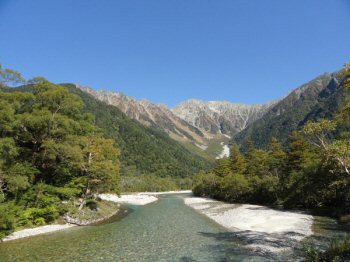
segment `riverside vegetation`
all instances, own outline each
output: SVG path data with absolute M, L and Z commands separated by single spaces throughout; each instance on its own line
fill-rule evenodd
M 114 140 L 121 151 L 120 157 L 121 165 L 120 173 L 124 181 L 133 180 L 135 176 L 140 177 L 147 177 L 146 180 L 152 180 L 161 177 L 163 181 L 167 180 L 167 183 L 175 184 L 178 189 L 188 189 L 187 182 L 187 178 L 193 176 L 193 174 L 201 170 L 207 170 L 213 166 L 205 159 L 189 151 L 180 144 L 169 137 L 170 136 L 160 129 L 145 126 L 136 121 L 131 119 L 116 107 L 105 103 L 82 91 L 71 84 L 64 84 L 72 93 L 76 94 L 83 100 L 84 104 L 83 111 L 92 114 L 95 118 L 95 123 L 106 136 Z M 144 185 L 147 187 L 148 181 L 145 181 Z M 165 190 L 170 190 L 173 188 L 169 188 Z
M 230 157 L 218 160 L 214 169 L 208 172 L 202 172 L 197 175 L 193 191 L 195 195 L 210 197 L 220 200 L 238 203 L 250 203 L 279 206 L 290 208 L 325 209 L 331 212 L 331 214 L 341 216 L 342 221 L 349 221 L 350 195 L 350 135 L 349 131 L 350 115 L 350 99 L 345 104 L 333 119 L 321 119 L 316 122 L 308 121 L 300 131 L 293 132 L 289 137 L 288 145 L 284 148 L 276 138 L 272 138 L 267 150 L 256 148 L 253 142 L 248 143 L 246 153 L 242 153 L 237 145 L 232 146 Z M 311 248 L 308 253 L 311 261 L 330 261 L 338 259 L 342 259 L 350 253 L 349 239 L 334 243 L 329 250 L 323 253 Z M 342 88 L 350 88 L 350 68 L 348 63 L 345 71 L 346 75 L 342 83 Z
M 82 111 L 84 104 L 78 96 L 69 92 L 67 88 L 53 84 L 42 78 L 36 78 L 30 81 L 28 88 L 32 92 L 20 92 L 7 87 L 23 81 L 21 75 L 13 70 L 0 68 L 1 89 L 0 94 L 0 238 L 10 233 L 15 229 L 34 225 L 38 226 L 55 221 L 61 216 L 69 211 L 81 210 L 87 207 L 95 210 L 99 204 L 95 197 L 100 191 L 119 193 L 120 178 L 119 173 L 119 157 L 120 153 L 113 140 L 106 138 L 95 125 L 93 116 Z
M 19 72 L 0 67 L 0 239 L 18 229 L 55 222 L 63 222 L 62 217 L 68 215 L 72 219 L 95 220 L 114 212 L 117 207 L 101 201 L 96 197 L 100 192 L 111 193 L 138 191 L 161 191 L 191 188 L 192 183 L 191 175 L 212 165 L 205 160 L 191 153 L 160 130 L 145 127 L 130 119 L 117 108 L 99 101 L 69 84 L 56 85 L 41 77 L 25 81 Z
M 92 217 L 99 219 L 118 207 L 100 201 L 96 196 L 100 193 L 128 191 L 162 191 L 193 188 L 194 194 L 237 203 L 250 203 L 291 208 L 324 209 L 340 217 L 345 222 L 349 221 L 350 179 L 350 144 L 349 139 L 350 101 L 344 102 L 343 107 L 329 118 L 305 123 L 300 130 L 291 133 L 287 143 L 273 137 L 268 147 L 257 147 L 257 141 L 248 141 L 242 150 L 237 144 L 232 146 L 230 157 L 217 160 L 215 167 L 208 171 L 212 164 L 187 150 L 161 130 L 144 126 L 128 117 L 117 108 L 99 101 L 70 84 L 56 85 L 39 76 L 26 82 L 18 72 L 0 67 L 0 238 L 17 229 L 60 221 L 64 215 L 88 220 Z M 349 240 L 345 239 L 333 243 L 329 250 L 322 252 L 309 246 L 306 257 L 311 261 L 326 261 L 345 258 L 349 253 Z M 343 90 L 350 89 L 350 69 L 347 65 L 341 84 Z M 193 180 L 193 173 L 198 173 Z

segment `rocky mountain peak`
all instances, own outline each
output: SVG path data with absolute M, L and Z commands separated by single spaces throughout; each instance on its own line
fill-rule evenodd
M 250 105 L 237 103 L 233 103 L 226 101 L 209 101 L 207 102 L 195 99 L 190 99 L 174 107 L 172 110 L 174 114 L 203 131 L 215 134 L 219 133 L 231 136 L 239 132 L 245 128 L 251 123 L 260 118 L 269 108 L 273 103 L 258 105 Z
M 146 99 L 138 100 L 117 92 L 97 91 L 87 87 L 76 85 L 76 87 L 102 101 L 106 103 L 117 107 L 128 116 L 138 121 L 144 125 L 158 128 L 168 133 L 170 137 L 187 145 L 190 144 L 197 149 L 206 150 L 211 143 L 208 142 L 214 139 L 219 146 L 224 148 L 228 141 L 228 139 L 245 128 L 251 123 L 260 118 L 268 109 L 271 104 L 261 105 L 248 105 L 223 101 L 210 101 L 208 102 L 196 99 L 191 99 L 183 102 L 172 109 L 170 109 L 164 104 L 157 105 Z
M 161 129 L 167 133 L 173 138 L 177 140 L 188 140 L 203 143 L 204 136 L 200 130 L 190 125 L 185 121 L 178 117 L 164 104 L 157 105 L 146 99 L 143 99 L 139 101 L 133 98 L 120 93 L 104 91 L 96 91 L 90 88 L 76 85 L 81 90 L 108 104 L 116 106 L 123 112 L 130 117 L 147 126 L 152 126 Z

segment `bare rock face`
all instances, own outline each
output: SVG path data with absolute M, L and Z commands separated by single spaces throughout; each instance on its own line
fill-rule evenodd
M 198 148 L 203 151 L 207 151 L 210 156 L 216 158 L 225 156 L 228 154 L 225 149 L 230 138 L 264 115 L 273 103 L 262 105 L 247 105 L 227 102 L 213 101 L 206 102 L 198 100 L 190 100 L 186 101 L 172 109 L 163 104 L 156 105 L 147 100 L 137 100 L 124 94 L 104 91 L 97 91 L 87 87 L 76 85 L 76 87 L 98 99 L 106 103 L 117 107 L 129 117 L 138 121 L 144 125 L 154 127 L 164 131 L 172 138 L 182 143 L 195 152 Z M 222 147 L 223 152 L 216 152 L 215 145 Z
M 200 100 L 192 99 L 182 103 L 173 108 L 173 113 L 199 129 L 203 132 L 207 132 L 211 134 L 226 134 L 224 135 L 232 136 L 246 128 L 247 126 L 263 116 L 274 103 L 251 105 L 242 104 L 223 101 L 213 101 L 205 102 Z
M 133 119 L 134 119 L 147 126 L 151 126 L 159 128 L 169 134 L 173 138 L 177 140 L 186 140 L 195 141 L 200 143 L 204 143 L 205 138 L 203 133 L 197 128 L 189 124 L 184 120 L 177 116 L 164 104 L 156 105 L 147 100 L 138 101 L 133 98 L 120 93 L 109 92 L 105 91 L 96 91 L 90 88 L 77 85 L 75 86 L 85 92 L 106 103 L 117 107 L 128 116 Z
M 221 157 L 225 152 L 225 148 L 229 143 L 229 139 L 242 146 L 249 141 L 255 141 L 257 147 L 265 148 L 273 136 L 283 143 L 285 142 L 291 132 L 301 127 L 309 120 L 314 120 L 326 116 L 331 117 L 341 104 L 343 92 L 339 87 L 344 79 L 344 69 L 331 74 L 327 73 L 320 76 L 292 91 L 285 98 L 268 103 L 251 105 L 221 101 L 203 101 L 195 99 L 188 100 L 170 109 L 164 104 L 157 105 L 146 100 L 138 101 L 122 94 L 102 91 L 96 91 L 92 89 L 75 85 L 83 91 L 106 103 L 117 107 L 127 115 L 145 125 L 155 127 L 168 133 L 170 137 L 184 144 L 189 150 L 198 151 L 198 148 L 215 157 Z M 222 147 L 223 152 L 218 152 L 218 148 Z

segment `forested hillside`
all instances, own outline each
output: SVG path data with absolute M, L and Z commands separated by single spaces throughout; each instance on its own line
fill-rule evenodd
M 275 206 L 281 208 L 300 208 L 309 209 L 337 217 L 340 224 L 348 224 L 350 220 L 350 100 L 349 92 L 350 88 L 350 64 L 347 64 L 340 82 L 333 78 L 317 95 L 317 104 L 313 105 L 311 110 L 305 115 L 307 106 L 297 101 L 293 111 L 286 111 L 286 115 L 275 116 L 275 119 L 284 120 L 304 119 L 299 125 L 294 125 L 292 129 L 287 129 L 288 133 L 297 127 L 301 128 L 284 137 L 272 137 L 265 147 L 266 140 L 247 141 L 244 152 L 235 143 L 232 147 L 230 157 L 218 160 L 214 169 L 206 173 L 199 173 L 196 177 L 193 189 L 194 195 L 209 197 L 235 203 L 251 203 Z M 318 247 L 311 246 L 305 247 L 306 261 L 348 261 L 350 250 L 350 242 L 348 237 L 343 240 L 334 241 L 326 251 L 320 251 Z M 274 135 L 273 130 L 281 131 L 281 129 L 273 129 L 282 122 L 273 122 L 274 117 L 266 117 L 267 123 L 259 122 L 265 129 L 256 131 L 251 129 L 251 134 L 265 134 L 268 138 Z M 306 96 L 302 101 L 311 102 Z M 255 144 L 262 145 L 264 149 L 255 146 Z M 295 116 L 292 112 L 303 113 Z M 270 121 L 272 126 L 264 126 Z M 315 81 L 324 81 L 321 78 Z
M 145 126 L 156 128 L 165 132 L 172 138 L 180 142 L 187 143 L 196 143 L 201 144 L 205 142 L 205 136 L 201 131 L 184 120 L 175 115 L 165 104 L 155 104 L 145 99 L 139 101 L 131 97 L 121 93 L 115 92 L 101 91 L 94 90 L 88 87 L 83 87 L 79 85 L 76 85 L 77 88 L 91 95 L 101 101 L 107 104 L 115 106 L 132 119 L 136 120 Z
M 91 217 L 98 217 L 98 210 L 108 210 L 108 205 L 99 201 L 97 197 L 100 192 L 111 192 L 118 193 L 122 190 L 170 190 L 190 186 L 192 175 L 201 170 L 206 170 L 211 166 L 204 159 L 192 154 L 162 131 L 145 127 L 128 117 L 118 109 L 99 101 L 71 85 L 56 85 L 39 76 L 26 82 L 19 73 L 10 69 L 5 69 L 0 66 L 0 238 L 17 228 L 46 224 L 55 221 L 64 215 L 87 218 L 91 212 Z M 121 184 L 120 171 L 123 177 Z
M 323 208 L 334 211 L 338 214 L 349 215 L 350 201 L 350 134 L 347 130 L 350 130 L 350 99 L 348 95 L 341 98 L 347 102 L 337 111 L 338 104 L 332 108 L 334 99 L 327 100 L 328 106 L 319 111 L 315 109 L 308 115 L 309 119 L 317 118 L 317 121 L 308 121 L 300 131 L 294 131 L 281 141 L 287 141 L 285 148 L 281 143 L 279 138 L 272 137 L 265 149 L 256 148 L 252 142 L 248 144 L 246 153 L 242 153 L 238 145 L 233 145 L 230 157 L 217 161 L 216 167 L 211 172 L 198 174 L 193 192 L 198 196 L 207 196 L 226 201 L 238 203 L 255 203 L 267 205 L 276 205 L 291 208 L 299 207 L 316 209 Z M 349 92 L 350 86 L 350 67 L 346 68 L 346 77 L 339 86 L 334 86 L 337 95 Z M 328 113 L 332 116 L 333 120 L 318 118 L 322 116 L 329 117 Z M 332 80 L 323 91 L 330 90 Z M 320 103 L 317 107 L 323 107 Z M 269 129 L 261 131 L 269 132 Z
M 83 110 L 95 116 L 95 124 L 109 137 L 113 139 L 121 150 L 122 175 L 134 175 L 149 174 L 159 176 L 183 177 L 182 178 L 191 176 L 200 170 L 207 170 L 211 165 L 208 161 L 190 152 L 177 142 L 171 139 L 167 134 L 160 130 L 146 127 L 136 121 L 129 118 L 115 106 L 105 104 L 88 94 L 75 87 L 75 85 L 65 84 L 69 88 L 70 92 L 77 94 L 84 102 L 85 106 Z
M 84 105 L 82 100 L 76 95 L 69 92 L 67 88 L 53 84 L 41 78 L 33 79 L 30 86 L 31 92 L 21 92 L 7 86 L 22 81 L 20 74 L 12 70 L 0 68 L 0 238 L 17 228 L 46 224 L 54 221 L 64 214 L 78 214 L 80 210 L 87 209 L 85 213 L 100 206 L 95 199 L 99 192 L 119 192 L 120 184 L 119 170 L 120 166 L 119 157 L 120 151 L 116 146 L 114 141 L 105 137 L 95 125 L 94 116 L 82 111 Z
M 344 77 L 344 71 L 340 71 L 332 74 L 325 74 L 303 85 L 292 92 L 269 110 L 262 118 L 253 123 L 244 130 L 235 136 L 232 143 L 237 143 L 245 152 L 250 143 L 259 148 L 267 149 L 269 143 L 273 137 L 277 138 L 284 147 L 288 142 L 288 137 L 294 131 L 301 130 L 305 123 L 310 120 L 317 120 L 321 118 L 333 118 L 336 112 L 344 105 L 346 96 L 350 91 L 340 87 Z

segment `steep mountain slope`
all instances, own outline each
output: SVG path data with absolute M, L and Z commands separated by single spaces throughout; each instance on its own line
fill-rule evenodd
M 161 129 L 167 133 L 173 138 L 177 140 L 191 140 L 200 143 L 204 143 L 204 135 L 201 131 L 175 115 L 172 111 L 168 109 L 166 105 L 162 104 L 160 105 L 156 105 L 146 100 L 138 101 L 121 93 L 108 92 L 104 91 L 96 91 L 90 88 L 77 85 L 75 86 L 85 92 L 90 94 L 99 100 L 111 105 L 118 107 L 123 112 L 131 118 L 134 119 L 147 126 Z
M 234 103 L 223 101 L 212 101 L 206 102 L 199 100 L 193 99 L 184 102 L 174 107 L 172 111 L 178 116 L 199 129 L 204 133 L 206 133 L 210 136 L 221 134 L 232 136 L 246 128 L 247 126 L 263 116 L 264 114 L 274 103 L 270 103 L 261 105 L 249 105 Z
M 322 117 L 326 117 L 331 118 L 344 102 L 347 91 L 340 87 L 344 77 L 344 72 L 340 71 L 332 74 L 324 74 L 294 90 L 287 96 L 269 109 L 263 117 L 251 124 L 245 129 L 234 137 L 233 142 L 240 144 L 244 149 L 249 141 L 252 141 L 257 147 L 266 148 L 272 137 L 276 137 L 285 144 L 291 132 L 299 129 L 309 120 L 316 120 Z
M 189 100 L 177 106 L 173 109 L 170 109 L 164 104 L 157 105 L 145 100 L 138 101 L 130 97 L 123 94 L 103 91 L 97 91 L 87 87 L 76 85 L 77 88 L 85 92 L 106 103 L 117 107 L 131 118 L 136 120 L 146 126 L 158 129 L 164 131 L 172 138 L 180 142 L 189 150 L 207 159 L 211 160 L 220 155 L 222 156 L 227 155 L 227 144 L 231 136 L 242 130 L 248 125 L 261 117 L 267 111 L 271 104 L 261 105 L 250 105 L 236 104 L 228 102 L 205 102 L 197 100 Z M 222 153 L 225 148 L 225 154 Z
M 151 174 L 159 176 L 188 177 L 201 170 L 205 170 L 210 167 L 210 163 L 197 155 L 190 152 L 179 143 L 169 138 L 169 136 L 163 132 L 150 127 L 146 127 L 128 117 L 115 106 L 111 106 L 78 89 L 73 84 L 61 84 L 69 88 L 70 92 L 77 94 L 81 97 L 85 105 L 84 111 L 90 113 L 95 116 L 96 125 L 109 137 L 115 140 L 118 146 L 121 150 L 122 174 L 125 175 Z

